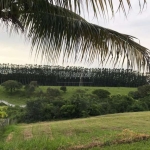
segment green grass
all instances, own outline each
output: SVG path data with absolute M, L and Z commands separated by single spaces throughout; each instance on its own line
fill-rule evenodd
M 0 100 L 4 100 L 12 104 L 18 105 L 22 105 L 25 104 L 28 99 L 27 97 L 26 99 L 25 95 L 24 97 L 21 89 L 21 91 L 16 91 L 15 93 L 11 94 L 5 91 L 5 90 L 1 85 L 0 87 Z
M 65 94 L 62 90 L 61 92 L 61 96 L 65 99 L 67 99 L 71 97 L 76 91 L 78 89 L 84 90 L 85 92 L 89 94 L 92 93 L 93 90 L 97 89 L 101 89 L 108 90 L 111 94 L 112 95 L 120 94 L 123 95 L 127 95 L 129 91 L 134 91 L 137 89 L 135 88 L 119 87 L 74 87 L 72 86 L 68 87 L 67 85 L 67 91 Z M 12 104 L 19 105 L 24 105 L 29 98 L 28 98 L 23 95 L 23 90 L 22 92 L 23 88 L 21 91 L 18 91 L 13 94 L 8 93 L 4 90 L 2 86 L 0 86 L 0 100 L 4 100 Z M 40 86 L 39 88 L 45 92 L 48 87 L 48 86 Z M 50 86 L 52 88 L 60 89 L 60 86 Z
M 150 120 L 150 112 L 139 112 L 137 113 L 127 113 L 106 115 L 102 116 L 94 117 L 83 119 L 79 119 L 63 121 L 44 122 L 29 124 L 20 124 L 7 127 L 5 131 L 3 141 L 1 139 L 1 149 L 6 150 L 49 150 L 71 150 L 84 149 L 99 150 L 100 148 L 103 150 L 148 150 L 150 146 L 150 132 L 149 128 Z

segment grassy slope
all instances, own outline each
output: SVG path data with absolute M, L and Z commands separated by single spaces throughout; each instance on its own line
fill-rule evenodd
M 8 93 L 4 90 L 2 86 L 0 86 L 0 100 L 4 100 L 12 104 L 21 105 L 25 104 L 25 103 L 27 100 L 27 98 L 23 96 L 22 95 L 22 91 L 18 91 L 13 94 Z
M 99 150 L 101 145 L 103 145 L 102 150 L 144 150 L 148 150 L 150 146 L 150 140 L 143 140 L 143 138 L 149 137 L 150 133 L 149 127 L 150 121 L 150 112 L 139 112 L 137 113 L 132 113 L 114 114 L 95 117 L 88 118 L 84 119 L 79 119 L 63 121 L 44 122 L 31 124 L 21 124 L 8 127 L 5 133 L 5 139 L 3 143 L 0 143 L 1 147 L 3 147 L 3 150 L 9 149 L 18 150 L 16 149 L 23 150 L 42 150 L 46 149 L 55 150 L 59 149 L 62 150 L 84 149 Z M 138 142 L 133 142 L 134 140 L 138 140 Z M 127 144 L 122 144 L 124 142 Z
M 64 99 L 70 98 L 75 92 L 77 89 L 81 89 L 86 91 L 86 93 L 91 93 L 93 90 L 98 89 L 104 89 L 109 91 L 112 95 L 119 94 L 124 95 L 128 94 L 129 91 L 134 91 L 137 89 L 135 88 L 118 87 L 75 87 L 69 86 L 71 87 L 67 87 L 67 91 L 66 93 L 60 92 L 63 94 L 61 94 Z M 19 94 L 19 92 L 13 95 L 8 94 L 0 85 L 0 100 L 5 100 L 13 104 L 21 105 L 26 103 L 25 102 L 29 99 L 27 98 L 23 96 L 22 97 L 21 91 Z M 40 89 L 44 90 L 45 92 L 48 87 L 49 86 L 41 86 Z M 50 87 L 60 89 L 60 86 L 52 86 Z

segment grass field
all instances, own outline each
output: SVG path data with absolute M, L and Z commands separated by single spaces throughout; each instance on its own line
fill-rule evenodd
M 70 86 L 71 87 L 67 87 L 67 92 L 65 93 L 61 92 L 61 96 L 65 99 L 70 98 L 76 91 L 78 89 L 84 90 L 87 93 L 91 93 L 93 90 L 98 89 L 103 89 L 108 90 L 111 94 L 112 95 L 119 94 L 123 95 L 127 95 L 129 91 L 134 91 L 137 89 L 135 88 L 119 87 L 80 87 L 82 86 L 78 87 L 74 87 Z M 9 94 L 3 89 L 4 88 L 0 86 L 0 100 L 5 100 L 10 103 L 18 105 L 22 105 L 26 103 L 26 101 L 30 98 L 26 98 L 24 95 L 23 97 L 22 91 L 18 92 L 17 92 L 14 94 Z M 40 86 L 39 88 L 43 90 L 43 92 L 44 90 L 45 92 L 48 87 L 49 86 Z M 60 89 L 60 86 L 51 86 L 51 88 L 55 88 Z
M 83 149 L 88 150 L 88 149 L 93 150 L 100 150 L 98 149 L 105 150 L 150 150 L 150 126 L 149 128 L 150 122 L 150 112 L 139 112 L 137 113 L 132 113 L 114 114 L 95 117 L 88 118 L 84 119 L 79 119 L 63 121 L 44 122 L 29 124 L 20 124 L 16 125 L 8 126 L 4 134 L 1 138 L 0 149 L 5 150 L 79 150 Z M 3 136 L 3 141 L 1 140 Z

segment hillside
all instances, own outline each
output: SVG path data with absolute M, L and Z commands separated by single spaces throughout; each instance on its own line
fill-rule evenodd
M 67 92 L 65 93 L 61 92 L 61 96 L 65 99 L 70 98 L 74 93 L 75 95 L 76 90 L 81 89 L 79 90 L 84 90 L 85 92 L 90 94 L 93 90 L 98 89 L 102 89 L 107 90 L 112 94 L 110 95 L 115 95 L 119 94 L 123 95 L 127 95 L 129 91 L 134 91 L 137 89 L 135 88 L 119 87 L 86 87 L 82 86 L 78 87 L 70 86 L 68 87 L 67 85 Z M 13 93 L 15 94 L 10 94 L 6 92 L 5 91 L 1 85 L 0 88 L 0 100 L 4 100 L 12 104 L 19 105 L 24 105 L 29 98 L 28 98 L 25 96 L 24 96 L 22 91 L 23 89 L 20 91 Z M 49 86 L 40 86 L 39 88 L 43 91 L 45 92 L 48 87 Z M 50 86 L 51 88 L 55 88 L 60 89 L 60 86 Z
M 150 146 L 150 132 L 149 128 L 150 120 L 150 112 L 140 112 L 136 113 L 128 113 L 107 115 L 83 119 L 79 119 L 62 121 L 44 122 L 29 124 L 20 124 L 16 125 L 8 126 L 4 134 L 4 140 L 0 144 L 1 145 L 0 149 L 7 150 L 5 149 L 22 150 L 65 150 L 78 150 L 83 149 L 100 150 L 100 146 L 102 150 L 134 150 L 132 149 L 141 150 L 148 150 Z

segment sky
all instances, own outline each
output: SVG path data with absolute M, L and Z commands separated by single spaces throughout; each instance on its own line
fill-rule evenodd
M 114 30 L 119 31 L 117 32 L 128 34 L 137 37 L 139 40 L 140 44 L 150 49 L 150 3 L 148 2 L 146 7 L 145 8 L 142 13 L 139 13 L 139 8 L 138 1 L 136 0 L 132 0 L 132 10 L 130 10 L 127 16 L 127 18 L 120 12 L 116 13 L 114 18 L 108 19 L 110 20 L 105 20 L 99 16 L 98 19 L 93 17 L 93 13 L 89 11 L 89 15 L 85 14 L 87 13 L 82 14 L 82 18 L 83 17 L 88 21 L 95 24 Z M 21 34 L 14 33 L 10 35 L 5 27 L 1 25 L 0 28 L 0 63 L 19 64 L 44 64 L 53 65 L 46 62 L 45 63 L 43 59 L 42 63 L 39 55 L 39 59 L 35 59 L 34 54 L 34 52 L 31 56 L 30 44 L 29 42 L 25 40 L 23 34 L 19 33 Z M 67 65 L 72 65 L 83 66 L 83 64 L 64 64 Z M 98 67 L 96 62 L 95 64 L 94 64 L 89 67 Z M 58 63 L 58 65 L 62 65 L 61 59 Z M 85 64 L 84 67 L 88 67 Z

